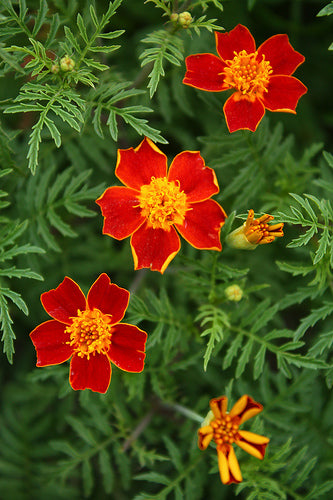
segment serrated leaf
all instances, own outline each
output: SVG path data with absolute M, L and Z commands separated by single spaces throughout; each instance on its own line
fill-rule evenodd
M 266 347 L 263 343 L 260 348 L 258 352 L 255 357 L 255 360 L 253 374 L 254 380 L 257 380 L 263 371 L 265 361 Z
M 333 313 L 333 303 L 326 303 L 321 307 L 313 311 L 306 317 L 301 319 L 301 323 L 297 329 L 294 334 L 294 339 L 295 341 L 300 339 L 310 327 L 312 327 L 320 320 L 324 320 L 325 318 Z
M 105 39 L 112 39 L 121 36 L 124 32 L 125 34 L 125 30 L 121 29 L 122 30 L 116 30 L 111 32 L 105 33 L 101 33 L 99 36 L 100 38 Z
M 82 474 L 83 486 L 84 496 L 86 497 L 90 496 L 91 493 L 94 485 L 94 480 L 92 468 L 90 461 L 88 459 L 83 461 L 82 466 Z
M 58 148 L 61 146 L 61 137 L 60 133 L 58 129 L 52 120 L 47 117 L 45 117 L 45 123 L 50 132 L 53 139 L 55 143 Z
M 77 15 L 77 25 L 79 29 L 80 34 L 83 39 L 87 44 L 89 40 L 88 38 L 86 29 L 85 24 L 83 20 L 82 16 L 79 12 Z
M 135 479 L 141 480 L 145 480 L 147 481 L 165 485 L 169 485 L 171 480 L 169 478 L 162 474 L 154 472 L 149 472 L 147 473 L 143 473 L 135 476 Z
M 171 439 L 167 436 L 163 436 L 163 439 L 173 464 L 179 473 L 183 470 L 183 466 L 182 459 L 180 451 Z
M 237 366 L 235 374 L 235 377 L 238 378 L 241 376 L 244 371 L 246 366 L 248 363 L 250 359 L 251 354 L 253 345 L 253 339 L 249 339 L 245 345 L 243 347 L 242 352 L 238 360 Z
M 114 481 L 114 473 L 113 468 L 111 464 L 110 456 L 106 449 L 102 449 L 99 453 L 98 457 L 99 461 L 100 468 L 102 476 L 103 486 L 106 493 L 111 493 L 113 489 Z
M 48 5 L 46 1 L 47 0 L 40 0 L 40 4 L 39 8 L 32 33 L 33 38 L 37 35 L 45 21 L 47 16 L 48 10 Z
M 81 438 L 90 445 L 92 446 L 96 445 L 96 441 L 89 428 L 86 427 L 82 421 L 75 417 L 70 415 L 69 414 L 66 418 L 67 421 L 78 435 Z
M 64 29 L 65 35 L 67 39 L 73 48 L 79 53 L 81 52 L 81 49 L 73 33 L 68 26 L 64 26 Z

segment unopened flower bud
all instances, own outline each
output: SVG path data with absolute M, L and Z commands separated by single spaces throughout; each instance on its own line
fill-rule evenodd
M 178 18 L 178 14 L 176 13 L 172 13 L 170 16 L 170 20 L 175 23 L 177 22 Z
M 228 300 L 237 302 L 240 301 L 243 295 L 243 290 L 237 285 L 229 285 L 225 290 L 225 294 Z
M 75 65 L 75 61 L 67 55 L 66 55 L 60 59 L 60 67 L 62 71 L 66 72 L 71 71 L 74 69 Z
M 273 242 L 276 237 L 282 237 L 284 234 L 282 230 L 284 225 L 283 223 L 270 225 L 267 223 L 275 218 L 271 215 L 265 214 L 258 219 L 254 219 L 254 210 L 249 210 L 246 222 L 241 226 L 230 233 L 226 239 L 226 243 L 233 248 L 241 249 L 254 250 L 259 244 L 267 244 Z
M 192 21 L 192 17 L 190 13 L 186 11 L 181 13 L 180 13 L 178 17 L 178 22 L 183 28 L 187 28 L 191 23 Z

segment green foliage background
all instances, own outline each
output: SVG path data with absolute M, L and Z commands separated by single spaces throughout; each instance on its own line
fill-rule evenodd
M 115 0 L 110 3 L 72 0 L 0 1 L 0 86 L 2 115 L 0 121 L 0 320 L 4 353 L 0 370 L 0 490 L 2 499 L 68 498 L 161 499 L 243 498 L 248 499 L 308 499 L 329 498 L 333 485 L 332 421 L 333 267 L 333 166 L 332 145 L 333 114 L 331 92 L 333 76 L 332 41 L 333 4 L 315 0 L 173 0 Z M 146 134 L 171 158 L 183 150 L 200 150 L 207 164 L 215 169 L 221 189 L 217 197 L 229 216 L 222 232 L 222 244 L 231 229 L 241 224 L 249 208 L 260 214 L 267 211 L 285 223 L 285 238 L 251 252 L 237 251 L 224 246 L 222 253 L 196 250 L 185 243 L 163 276 L 146 270 L 135 272 L 128 240 L 119 242 L 102 235 L 102 218 L 94 201 L 106 187 L 119 183 L 114 175 L 117 148 L 136 147 Z M 66 275 L 77 281 L 85 292 L 102 271 L 109 274 L 113 282 L 133 292 L 125 321 L 139 325 L 149 333 L 145 372 L 130 375 L 114 367 L 110 388 L 105 396 L 87 390 L 76 394 L 68 384 L 68 365 L 35 369 L 36 355 L 28 334 L 36 325 L 48 319 L 38 299 L 41 293 L 57 286 Z M 307 57 L 295 75 L 310 89 L 297 106 L 297 115 L 268 112 L 255 133 L 240 131 L 229 135 L 222 112 L 226 93 L 210 94 L 182 85 L 187 54 L 215 51 L 213 30 L 233 28 L 238 22 L 247 26 L 259 44 L 275 33 L 287 33 L 294 48 Z M 196 432 L 212 398 L 226 393 L 230 405 L 246 392 L 264 405 L 264 411 L 245 428 L 269 436 L 271 440 L 263 463 L 237 450 L 244 482 L 227 487 L 220 484 L 215 450 L 198 451 Z M 169 12 L 189 10 L 194 20 L 187 30 L 169 22 Z M 77 62 L 72 72 L 54 72 L 53 65 L 67 53 Z M 239 303 L 228 302 L 224 290 L 231 284 L 239 285 L 245 294 Z

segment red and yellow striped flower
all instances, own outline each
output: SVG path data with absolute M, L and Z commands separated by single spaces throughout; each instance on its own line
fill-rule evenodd
M 215 32 L 216 46 L 218 56 L 208 53 L 191 55 L 186 58 L 187 71 L 183 80 L 184 84 L 203 90 L 213 92 L 225 91 L 230 89 L 235 91 L 227 100 L 223 108 L 228 128 L 232 132 L 242 129 L 255 131 L 266 110 L 294 113 L 299 99 L 307 92 L 306 86 L 296 78 L 291 76 L 297 68 L 305 59 L 303 55 L 293 49 L 286 34 L 280 34 L 272 36 L 256 49 L 256 43 L 249 30 L 244 26 L 240 24 L 229 32 L 223 33 Z
M 41 301 L 46 311 L 53 319 L 40 324 L 31 332 L 30 336 L 37 353 L 37 367 L 61 364 L 71 358 L 69 382 L 74 390 L 82 390 L 88 388 L 96 392 L 105 393 L 109 386 L 111 378 L 111 362 L 123 370 L 129 372 L 141 372 L 144 368 L 146 333 L 135 326 L 120 322 L 124 316 L 129 300 L 129 292 L 111 283 L 108 275 L 102 273 L 91 287 L 86 299 L 81 289 L 72 279 L 66 277 L 58 287 L 42 294 Z
M 227 411 L 227 397 L 223 396 L 210 400 L 210 407 L 211 409 L 198 432 L 198 445 L 201 450 L 205 450 L 213 439 L 216 444 L 218 459 L 218 464 L 221 480 L 223 484 L 239 483 L 243 481 L 238 461 L 232 445 L 234 443 L 247 452 L 257 458 L 262 459 L 264 458 L 266 446 L 269 442 L 269 438 L 247 431 L 240 430 L 239 426 L 262 411 L 263 406 L 255 401 L 247 395 L 243 395 L 235 404 L 229 413 Z
M 176 156 L 168 171 L 167 158 L 150 139 L 145 138 L 136 149 L 118 150 L 118 155 L 115 173 L 118 178 L 125 186 L 109 187 L 96 202 L 101 208 L 104 218 L 103 233 L 119 240 L 131 236 L 131 245 L 135 269 L 148 268 L 163 273 L 180 248 L 180 241 L 177 231 L 195 248 L 221 251 L 220 231 L 226 217 L 224 209 L 210 197 L 220 191 L 214 171 L 206 165 L 198 151 L 184 151 Z

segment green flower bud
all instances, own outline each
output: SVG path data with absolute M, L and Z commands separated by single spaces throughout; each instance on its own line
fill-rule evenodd
M 60 59 L 60 67 L 62 71 L 66 72 L 71 71 L 74 69 L 75 65 L 75 61 L 67 55 L 66 55 Z
M 183 28 L 187 28 L 191 23 L 192 21 L 192 17 L 190 13 L 186 11 L 181 13 L 180 13 L 178 17 L 178 22 Z
M 228 300 L 237 302 L 241 300 L 243 295 L 243 290 L 237 285 L 230 285 L 232 286 L 228 286 L 225 290 L 225 294 Z

